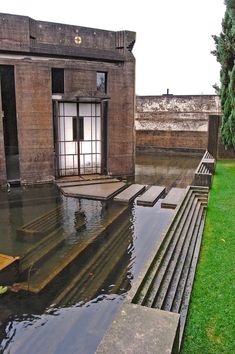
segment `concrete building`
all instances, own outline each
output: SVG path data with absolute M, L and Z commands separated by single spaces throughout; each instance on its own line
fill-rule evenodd
M 1 117 L 0 124 L 0 184 L 10 181 L 19 181 L 23 184 L 51 181 L 56 178 L 63 176 L 95 174 L 126 175 L 134 175 L 134 150 L 135 72 L 135 60 L 132 51 L 135 41 L 135 32 L 121 31 L 116 32 L 77 26 L 37 21 L 28 17 L 5 14 L 0 14 L 0 77 L 1 81 L 0 106 Z

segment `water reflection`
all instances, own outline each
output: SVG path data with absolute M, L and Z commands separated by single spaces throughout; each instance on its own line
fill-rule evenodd
M 84 247 L 83 251 L 38 295 L 25 293 L 7 293 L 1 296 L 0 309 L 0 334 L 1 338 L 0 353 L 23 354 L 40 353 L 70 354 L 74 353 L 93 354 L 120 305 L 123 301 L 133 281 L 138 275 L 175 211 L 160 208 L 160 201 L 153 207 L 144 207 L 133 204 L 128 208 L 122 204 L 64 197 L 58 193 L 54 186 L 45 186 L 44 188 L 18 189 L 12 190 L 10 194 L 0 192 L 0 242 L 0 253 L 15 252 L 35 258 L 38 243 L 45 241 L 28 242 L 18 241 L 16 230 L 23 225 L 45 214 L 54 208 L 61 208 L 58 216 L 60 221 L 52 238 L 51 232 L 43 236 L 52 247 L 56 241 L 56 252 L 49 251 L 49 258 L 44 255 L 43 262 L 35 262 L 32 274 L 32 282 L 39 268 L 43 277 L 50 273 L 52 264 L 58 265 L 80 247 Z M 160 157 L 141 155 L 137 158 L 137 170 L 136 182 L 141 183 L 160 184 L 181 186 L 186 182 L 198 160 L 193 158 L 183 162 L 182 158 L 172 166 L 166 156 L 162 167 Z M 6 223 L 2 215 L 7 216 Z M 182 169 L 180 174 L 180 164 Z
M 166 186 L 168 190 L 173 187 L 177 187 L 184 188 L 191 184 L 193 179 L 196 168 L 202 156 L 194 155 L 188 155 L 164 153 L 157 152 L 155 153 L 138 153 L 136 157 L 136 174 L 135 179 L 136 183 L 147 184 L 162 185 Z

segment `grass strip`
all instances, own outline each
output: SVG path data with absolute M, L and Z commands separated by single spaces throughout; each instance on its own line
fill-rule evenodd
M 235 161 L 218 161 L 211 191 L 210 192 L 208 209 L 201 250 L 190 306 L 181 354 L 230 354 L 235 353 Z

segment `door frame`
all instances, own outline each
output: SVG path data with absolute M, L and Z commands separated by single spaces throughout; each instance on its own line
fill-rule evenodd
M 6 163 L 5 155 L 5 151 L 4 132 L 4 128 L 3 124 L 4 114 L 2 107 L 2 99 L 1 80 L 1 74 L 0 77 L 0 150 L 2 153 L 2 157 L 1 166 L 2 172 L 0 176 L 0 182 L 1 182 L 5 183 L 7 180 Z
M 67 176 L 80 176 L 86 174 L 105 174 L 107 170 L 106 164 L 107 162 L 107 123 L 108 107 L 107 103 L 108 99 L 107 98 L 103 99 L 97 99 L 92 98 L 88 99 L 64 99 L 60 98 L 60 99 L 53 98 L 52 103 L 53 101 L 53 120 L 54 142 L 54 156 L 55 176 L 59 178 L 62 177 L 66 177 L 66 175 L 61 175 L 60 170 L 60 164 L 59 157 L 60 157 L 58 140 L 58 131 L 59 103 L 77 103 L 77 114 L 79 114 L 79 103 L 96 104 L 100 104 L 100 108 L 101 130 L 100 135 L 101 133 L 101 143 L 100 172 L 88 173 L 81 173 L 80 158 L 80 143 L 79 145 L 80 140 L 78 139 L 77 145 L 77 149 L 78 167 L 77 166 L 78 173 L 77 175 L 73 174 L 72 175 L 68 174 Z M 105 111 L 104 108 L 103 101 L 106 105 Z M 77 116 L 78 119 L 81 116 Z

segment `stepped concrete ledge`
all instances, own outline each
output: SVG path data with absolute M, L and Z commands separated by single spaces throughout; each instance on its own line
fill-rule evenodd
M 146 189 L 146 186 L 144 185 L 137 184 L 133 184 L 131 185 L 123 191 L 114 197 L 115 202 L 116 201 L 128 203 L 132 201 L 133 200 Z
M 111 227 L 114 222 L 118 220 L 124 214 L 128 207 L 123 205 L 113 216 L 108 219 L 108 223 L 105 225 L 103 225 L 94 232 L 85 242 L 74 244 L 72 248 L 65 255 L 62 249 L 55 254 L 54 258 L 52 257 L 39 268 L 36 273 L 32 274 L 30 280 L 25 281 L 19 284 L 19 289 L 32 292 L 36 294 L 43 290 L 46 286 L 70 264 L 97 238 L 102 235 L 102 233 L 107 231 L 108 227 Z M 50 271 L 48 271 L 48 267 L 47 262 L 51 263 L 50 264 Z
M 186 189 L 184 188 L 172 188 L 168 194 L 162 202 L 161 205 L 162 208 L 170 208 L 175 209 L 177 206 L 183 199 L 186 193 Z
M 19 261 L 20 257 L 13 257 L 8 255 L 2 254 L 0 254 L 0 284 L 3 285 L 11 283 L 15 281 L 16 279 L 17 274 L 19 270 Z
M 123 190 L 127 185 L 123 182 L 116 182 L 114 183 L 96 183 L 84 185 L 80 185 L 64 187 L 60 187 L 61 192 L 66 196 L 83 198 L 87 199 L 102 200 L 107 200 L 111 198 L 119 192 Z
M 151 186 L 150 188 L 139 197 L 138 197 L 137 201 L 137 205 L 149 206 L 153 206 L 165 193 L 166 188 L 161 186 Z
M 57 181 L 56 184 L 58 188 L 64 187 L 77 186 L 89 185 L 98 184 L 109 183 L 113 183 L 120 182 L 120 180 L 113 178 L 104 178 L 106 179 L 101 179 L 87 180 L 69 181 L 62 181 L 64 182 Z
M 117 315 L 97 349 L 96 354 L 145 354 L 161 354 L 178 353 L 179 329 L 179 315 L 174 313 L 153 309 L 138 305 L 130 304 L 124 304 Z
M 66 176 L 60 177 L 53 182 L 58 183 L 62 183 L 84 181 L 89 181 L 102 180 L 106 180 L 113 179 L 113 177 L 112 176 L 96 174 L 92 175 L 73 176 Z

